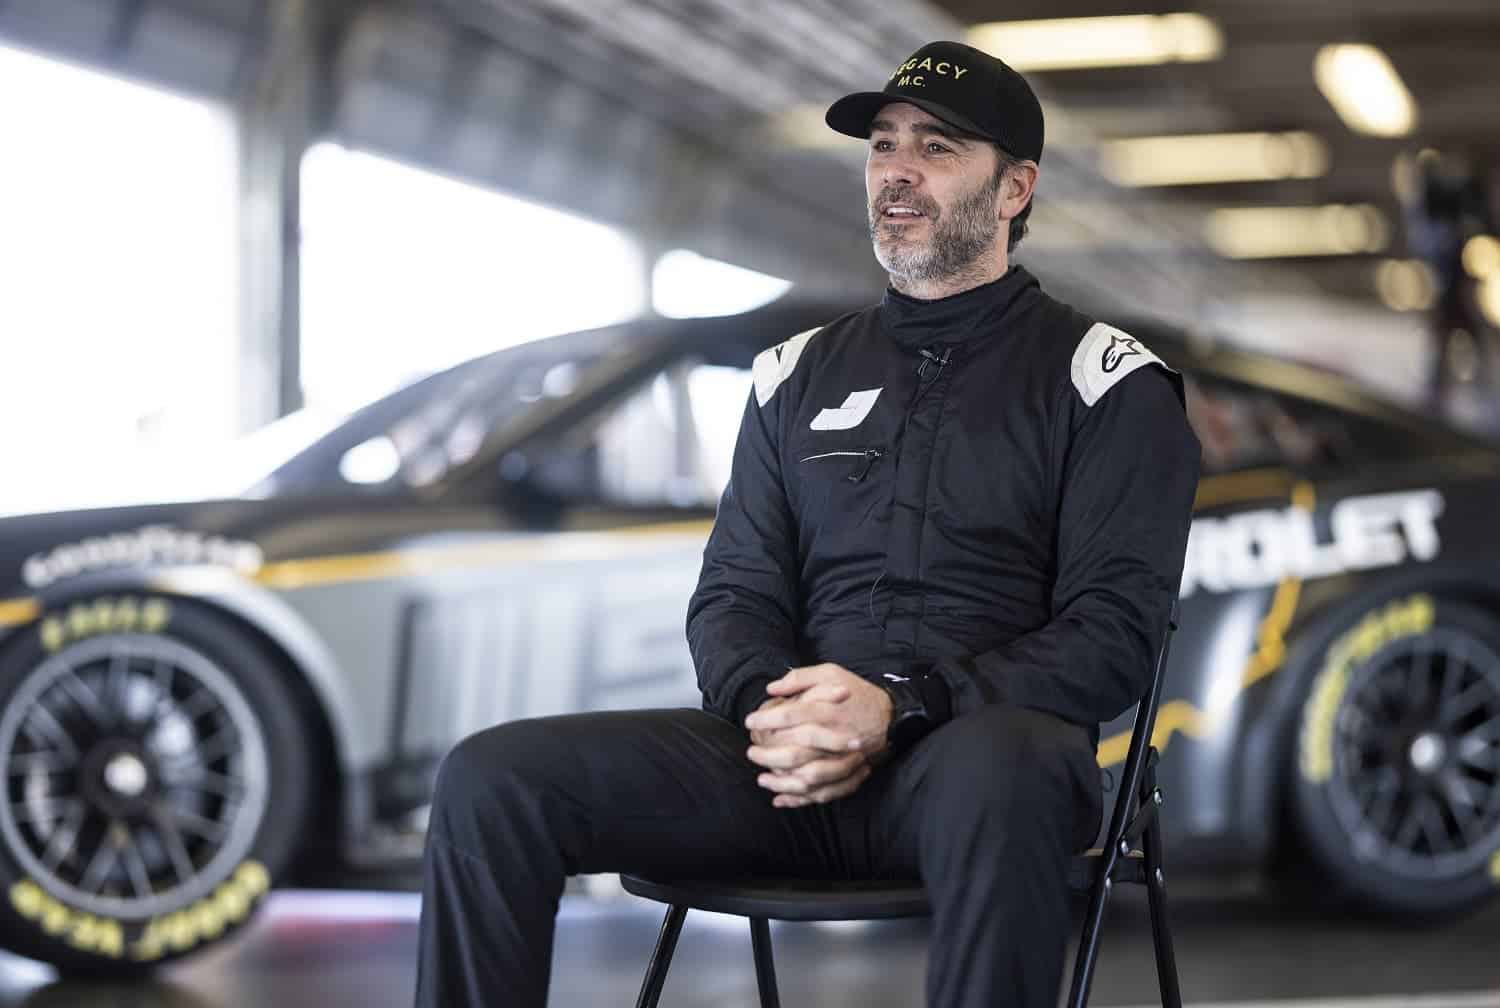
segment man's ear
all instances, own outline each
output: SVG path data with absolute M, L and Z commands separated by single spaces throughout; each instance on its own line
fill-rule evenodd
M 1006 171 L 1002 180 L 1000 190 L 1000 214 L 1002 218 L 1008 220 L 1016 216 L 1030 203 L 1039 175 L 1039 167 L 1033 161 L 1023 161 Z

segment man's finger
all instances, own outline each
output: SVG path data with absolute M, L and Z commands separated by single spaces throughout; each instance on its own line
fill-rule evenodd
M 840 713 L 836 704 L 810 700 L 800 696 L 795 702 L 780 705 L 772 709 L 759 709 L 746 717 L 745 726 L 749 731 L 776 731 L 808 724 L 814 724 L 834 717 Z
M 778 734 L 778 741 L 782 744 L 794 745 L 823 750 L 841 755 L 850 752 L 850 742 L 854 737 L 851 733 L 814 723 L 803 723 L 791 727 Z
M 847 700 L 850 695 L 848 687 L 842 684 L 825 682 L 817 685 L 804 692 L 800 698 L 804 701 L 819 702 L 834 704 Z
M 783 697 L 769 697 L 758 706 L 756 710 L 768 710 L 787 702 L 789 698 Z
M 827 754 L 819 754 L 821 758 L 812 760 L 794 769 L 774 771 L 759 775 L 758 783 L 769 790 L 791 794 L 812 793 L 823 787 L 839 782 L 858 772 L 865 762 L 861 753 L 848 756 L 831 756 Z
M 786 809 L 801 808 L 816 804 L 824 804 L 853 793 L 870 774 L 871 768 L 866 763 L 853 774 L 841 781 L 806 793 L 780 793 L 775 796 L 772 803 L 774 807 Z
M 782 746 L 792 744 L 786 734 L 791 728 L 782 728 L 782 729 L 759 731 L 753 731 L 749 733 L 750 740 L 753 745 L 764 746 Z
M 758 785 L 770 791 L 780 794 L 805 794 L 810 790 L 807 783 L 794 775 L 788 773 L 764 772 L 757 777 Z
M 807 667 L 797 667 L 791 669 L 781 677 L 773 681 L 766 686 L 767 695 L 773 697 L 784 697 L 794 695 L 808 689 L 817 684 L 817 680 L 808 674 L 811 670 Z
M 773 693 L 771 699 L 805 704 L 817 702 L 828 703 L 840 703 L 849 698 L 850 692 L 847 686 L 840 683 L 824 682 L 805 687 L 795 687 L 798 691 L 790 694 L 774 695 L 773 689 L 777 684 L 773 682 L 767 686 L 768 693 Z M 759 709 L 770 709 L 763 706 Z
M 814 790 L 845 779 L 858 770 L 865 761 L 863 754 L 855 753 L 847 756 L 826 756 L 806 762 L 790 772 L 805 782 Z
M 825 662 L 815 665 L 792 668 L 783 677 L 768 684 L 766 688 L 767 694 L 771 696 L 785 696 L 801 693 L 821 684 L 836 684 L 840 677 L 849 673 L 839 665 Z
M 791 745 L 772 745 L 756 744 L 747 749 L 747 757 L 754 763 L 769 770 L 786 771 L 795 770 L 813 761 L 828 756 L 823 751 L 806 747 Z

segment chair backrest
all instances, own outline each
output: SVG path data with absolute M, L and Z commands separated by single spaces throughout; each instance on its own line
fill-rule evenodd
M 1116 784 L 1117 789 L 1111 814 L 1100 845 L 1107 865 L 1112 865 L 1119 852 L 1118 847 L 1136 807 L 1141 778 L 1154 729 L 1172 637 L 1177 627 L 1178 602 L 1174 599 L 1169 619 L 1157 656 L 1153 675 L 1148 689 L 1137 705 L 1131 737 L 1126 757 Z

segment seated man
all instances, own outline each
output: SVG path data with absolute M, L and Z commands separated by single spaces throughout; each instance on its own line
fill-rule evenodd
M 932 1007 L 1055 1006 L 1068 933 L 1066 863 L 1096 836 L 1103 805 L 1094 751 L 1099 726 L 1144 694 L 1180 579 L 1200 452 L 1181 408 L 1181 382 L 1140 342 L 1049 297 L 1008 255 L 1024 233 L 1043 143 L 1042 109 L 1024 80 L 1002 62 L 961 44 L 929 44 L 898 68 L 883 91 L 848 95 L 827 110 L 833 129 L 868 139 L 866 182 L 873 249 L 891 280 L 882 302 L 762 352 L 686 627 L 705 709 L 597 713 L 506 723 L 464 740 L 442 764 L 428 840 L 417 1002 L 427 1008 L 539 1008 L 546 1002 L 556 909 L 568 874 L 623 870 L 678 878 L 771 875 L 843 879 L 921 877 L 935 911 L 926 995 Z

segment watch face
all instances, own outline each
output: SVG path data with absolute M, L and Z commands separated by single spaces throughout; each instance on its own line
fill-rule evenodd
M 892 724 L 906 717 L 914 715 L 926 716 L 926 710 L 920 694 L 910 683 L 904 682 L 886 685 L 885 688 L 892 702 Z
M 910 745 L 927 733 L 932 725 L 923 712 L 911 711 L 894 716 L 887 733 L 888 744 L 897 749 Z

